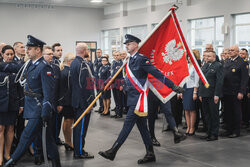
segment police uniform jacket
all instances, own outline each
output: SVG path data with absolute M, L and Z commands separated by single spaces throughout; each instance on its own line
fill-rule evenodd
M 59 100 L 59 102 L 58 100 L 60 106 L 71 106 L 71 97 L 72 99 L 71 93 L 72 95 L 70 80 L 70 67 L 66 66 L 65 66 L 63 70 L 61 71 L 60 76 L 60 88 L 59 95 L 60 93 Z
M 131 71 L 143 87 L 145 83 L 149 72 L 152 75 L 164 84 L 170 88 L 174 87 L 174 83 L 165 76 L 156 68 L 152 65 L 147 57 L 137 52 L 133 57 L 130 57 L 130 59 L 129 66 Z M 126 89 L 128 97 L 127 98 L 127 105 L 130 106 L 134 106 L 136 105 L 140 94 L 137 90 L 132 84 L 129 80 L 127 76 L 125 80 L 126 82 Z
M 91 85 L 87 85 L 90 84 L 86 81 L 88 81 L 90 76 L 86 63 L 87 63 L 82 57 L 76 56 L 76 57 L 72 62 L 70 66 L 71 81 L 72 87 L 72 107 L 77 109 L 79 108 L 83 108 L 87 107 L 87 106 L 91 100 L 88 99 L 93 96 L 93 89 L 91 89 Z
M 225 61 L 224 66 L 224 77 L 223 94 L 228 95 L 238 95 L 236 94 L 241 93 L 245 94 L 248 81 L 248 64 L 239 56 L 234 60 L 229 59 Z
M 102 65 L 102 59 L 100 58 L 96 58 L 98 59 L 95 59 L 94 63 L 96 76 L 98 77 L 99 70 Z
M 58 68 L 61 62 L 59 59 L 54 56 L 53 57 L 52 64 L 54 64 L 58 66 Z
M 23 103 L 21 100 L 21 90 L 20 92 L 21 86 L 17 83 L 15 83 L 15 80 L 16 74 L 20 68 L 20 66 L 15 62 L 10 63 L 6 63 L 2 62 L 0 66 L 1 66 L 0 71 L 0 112 L 17 111 L 19 110 L 19 107 L 23 107 Z
M 199 83 L 200 81 L 199 85 L 200 85 L 198 90 L 199 94 L 199 96 L 204 97 L 212 97 L 216 96 L 221 97 L 222 95 L 222 90 L 224 74 L 223 73 L 223 68 L 221 63 L 217 61 L 215 61 L 211 63 L 207 63 L 202 67 L 202 71 L 210 86 L 207 89 L 204 85 L 200 79 Z
M 111 67 L 111 73 L 112 71 L 111 75 L 114 76 L 119 69 L 120 69 L 123 64 L 122 60 L 117 61 L 115 60 L 114 60 Z M 122 70 L 117 76 L 114 82 L 114 83 L 115 88 L 117 88 L 118 85 L 121 85 L 123 77 Z
M 59 66 L 57 64 L 51 63 L 51 66 L 53 70 L 53 74 L 54 74 L 53 76 L 55 81 L 54 94 L 53 102 L 54 106 L 58 106 L 59 105 L 58 103 L 60 91 L 59 88 L 60 90 L 60 72 L 61 74 Z
M 54 77 L 53 70 L 49 63 L 48 63 L 41 57 L 33 64 L 31 60 L 24 72 L 24 76 L 26 80 L 26 82 L 24 87 L 25 97 L 24 114 L 24 118 L 29 119 L 39 119 L 40 117 L 47 116 L 51 116 L 54 109 L 53 106 L 54 91 L 55 85 L 55 81 Z
M 109 64 L 108 64 L 101 66 L 99 70 L 99 79 L 101 79 L 103 83 L 107 83 L 109 78 L 110 78 L 111 74 L 111 68 Z

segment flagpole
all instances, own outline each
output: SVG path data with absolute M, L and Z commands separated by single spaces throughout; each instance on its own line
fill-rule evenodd
M 187 52 L 195 69 L 196 69 L 196 71 L 201 79 L 206 88 L 210 87 L 209 86 L 209 84 L 201 70 L 200 66 L 199 66 L 197 61 L 194 55 L 193 56 L 193 52 L 191 52 L 189 47 L 185 39 L 181 28 L 177 18 L 174 10 L 176 9 L 172 8 L 171 9 L 169 9 L 173 12 L 171 14 L 173 18 L 177 28 L 182 41 Z
M 120 68 L 111 79 L 106 85 L 102 91 L 100 92 L 99 93 L 97 96 L 87 108 L 77 120 L 73 125 L 72 128 L 74 128 L 82 119 L 89 111 L 100 97 L 104 91 L 108 89 L 108 88 L 119 74 L 126 64 L 127 64 L 129 56 L 127 56 L 124 61 L 122 66 Z

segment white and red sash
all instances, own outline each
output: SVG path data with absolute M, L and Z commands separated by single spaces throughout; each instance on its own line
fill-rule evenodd
M 129 60 L 131 59 L 128 59 L 128 62 L 126 66 L 126 70 L 127 76 L 130 81 L 137 90 L 138 92 L 139 90 L 140 95 L 135 108 L 134 113 L 138 115 L 139 116 L 147 116 L 148 112 L 148 101 L 147 99 L 149 87 L 148 85 L 149 83 L 148 78 L 146 81 L 143 87 L 137 79 L 132 72 L 129 67 Z

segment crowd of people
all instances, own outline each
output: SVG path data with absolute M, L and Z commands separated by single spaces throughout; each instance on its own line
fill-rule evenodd
M 0 163 L 1 167 L 5 164 L 12 167 L 27 149 L 32 154 L 36 165 L 40 165 L 46 157 L 42 154 L 42 129 L 44 122 L 48 123 L 47 134 L 48 156 L 52 161 L 53 166 L 61 167 L 59 155 L 56 145 L 64 145 L 66 151 L 74 151 L 74 159 L 95 158 L 92 154 L 86 151 L 84 145 L 90 119 L 91 111 L 87 113 L 76 127 L 72 130 L 72 125 L 81 115 L 98 93 L 103 92 L 98 104 L 99 108 L 96 112 L 103 116 L 109 116 L 116 119 L 120 119 L 127 114 L 122 131 L 110 150 L 98 152 L 102 157 L 113 160 L 118 150 L 125 140 L 136 122 L 141 133 L 147 152 L 144 158 L 138 161 L 139 164 L 155 161 L 155 157 L 152 145 L 161 146 L 154 133 L 155 121 L 159 112 L 163 112 L 170 128 L 173 132 L 174 143 L 179 143 L 188 136 L 194 136 L 201 119 L 203 127 L 201 131 L 207 134 L 200 138 L 210 141 L 218 140 L 220 124 L 220 117 L 224 122 L 223 127 L 224 131 L 221 135 L 225 137 L 235 138 L 240 136 L 241 128 L 249 128 L 250 114 L 250 76 L 248 50 L 234 45 L 229 48 L 224 49 L 219 58 L 213 48 L 212 44 L 207 44 L 202 59 L 198 50 L 192 50 L 201 69 L 209 84 L 208 88 L 200 79 L 188 55 L 187 57 L 189 73 L 189 79 L 183 89 L 175 85 L 165 77 L 162 82 L 178 93 L 168 102 L 164 104 L 149 90 L 148 97 L 148 127 L 143 118 L 137 118 L 133 111 L 140 93 L 126 82 L 128 72 L 124 69 L 119 73 L 114 81 L 107 90 L 103 91 L 104 87 L 122 66 L 128 52 L 133 57 L 130 61 L 132 71 L 136 77 L 147 77 L 147 73 L 153 74 L 157 78 L 164 76 L 149 63 L 137 52 L 139 39 L 128 35 L 125 42 L 127 51 L 116 51 L 112 52 L 113 59 L 111 63 L 108 54 L 103 54 L 101 49 L 96 49 L 96 59 L 92 62 L 87 44 L 79 42 L 76 46 L 76 56 L 72 53 L 67 53 L 62 56 L 63 50 L 60 42 L 49 46 L 35 37 L 29 36 L 26 46 L 21 42 L 16 42 L 12 45 L 0 44 Z M 186 127 L 186 134 L 181 133 L 177 128 L 184 123 Z M 115 104 L 115 108 L 111 110 L 111 91 Z M 65 142 L 60 138 L 61 126 Z M 26 126 L 24 120 L 28 120 Z M 185 121 L 183 121 L 183 110 Z M 110 112 L 114 111 L 113 116 Z

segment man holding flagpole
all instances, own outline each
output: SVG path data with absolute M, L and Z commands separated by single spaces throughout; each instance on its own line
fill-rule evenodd
M 147 128 L 146 119 L 148 107 L 147 99 L 148 91 L 148 86 L 149 82 L 147 78 L 148 74 L 150 74 L 160 81 L 165 85 L 170 88 L 174 91 L 179 93 L 183 92 L 183 88 L 176 85 L 159 71 L 159 70 L 152 65 L 147 57 L 137 52 L 139 48 L 138 46 L 141 41 L 140 39 L 132 35 L 126 34 L 125 37 L 126 41 L 125 42 L 127 51 L 131 55 L 126 66 L 126 71 L 127 75 L 126 79 L 126 88 L 128 96 L 127 99 L 127 105 L 129 106 L 129 110 L 122 129 L 117 139 L 113 145 L 112 148 L 106 151 L 100 151 L 99 154 L 107 159 L 114 160 L 115 157 L 118 150 L 125 141 L 132 129 L 135 123 L 136 123 L 141 135 L 146 148 L 146 154 L 143 159 L 138 160 L 138 164 L 141 164 L 156 161 L 153 148 L 152 142 Z

